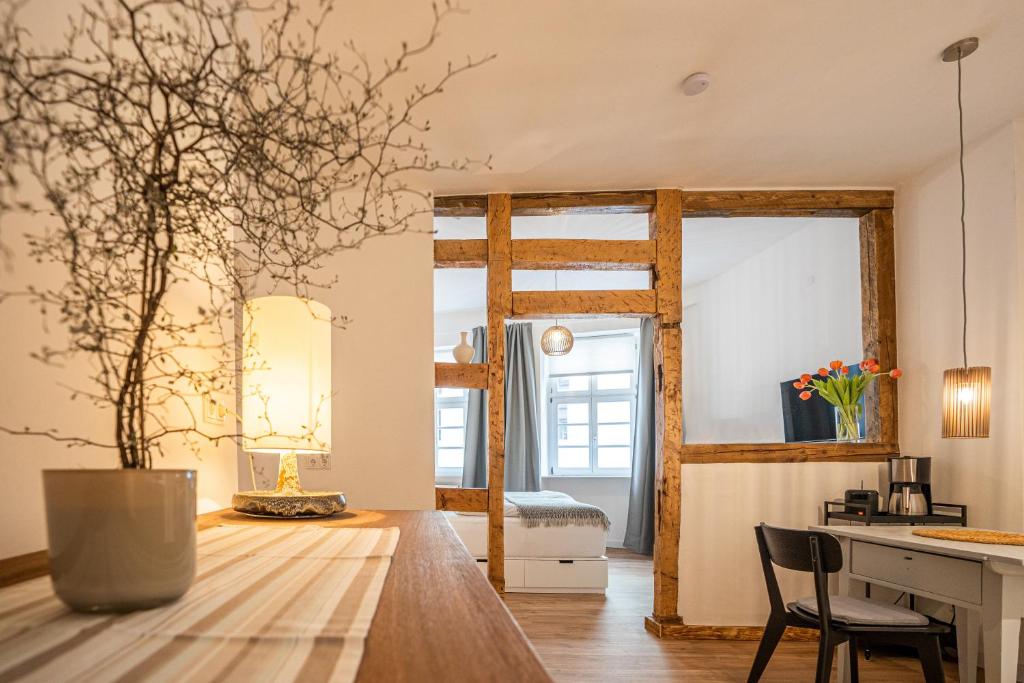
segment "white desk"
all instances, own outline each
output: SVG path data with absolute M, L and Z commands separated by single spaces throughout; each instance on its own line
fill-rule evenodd
M 984 639 L 986 681 L 1013 683 L 1016 679 L 1020 625 L 1024 612 L 1024 547 L 956 542 L 912 536 L 913 526 L 813 526 L 812 530 L 823 531 L 838 537 L 843 548 L 844 569 L 838 576 L 837 587 L 840 594 L 862 597 L 861 582 L 872 583 L 951 604 L 955 607 L 960 680 L 974 683 L 976 679 L 979 629 Z M 844 644 L 837 656 L 839 682 L 849 682 L 848 659 Z

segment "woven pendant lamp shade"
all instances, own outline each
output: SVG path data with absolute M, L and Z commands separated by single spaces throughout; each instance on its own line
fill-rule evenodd
M 943 385 L 942 438 L 987 438 L 989 434 L 991 391 L 991 367 L 963 367 L 944 370 Z
M 572 350 L 574 343 L 574 338 L 571 331 L 566 327 L 556 324 L 546 330 L 542 336 L 541 343 L 541 348 L 544 353 L 549 356 L 560 356 L 568 354 Z

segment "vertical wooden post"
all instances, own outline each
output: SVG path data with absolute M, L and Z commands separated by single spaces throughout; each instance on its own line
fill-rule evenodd
M 682 293 L 681 289 L 682 249 L 682 203 L 680 190 L 660 189 L 656 191 L 656 203 L 649 219 L 650 238 L 656 241 L 656 260 L 653 282 L 656 293 L 657 313 L 655 320 L 654 351 L 656 394 L 656 433 L 655 437 L 656 479 L 654 566 L 654 594 L 653 617 L 657 620 L 678 620 L 678 567 L 681 511 L 682 379 Z
M 882 368 L 888 370 L 897 365 L 895 276 L 893 214 L 892 209 L 875 209 L 860 218 L 860 253 L 863 345 L 865 357 L 876 357 Z M 871 386 L 865 394 L 867 435 L 869 441 L 896 444 L 898 439 L 897 383 L 884 377 Z
M 505 321 L 512 313 L 511 256 L 511 196 L 507 194 L 492 194 L 487 197 L 487 326 L 488 362 L 488 577 L 494 589 L 500 593 L 504 591 L 504 478 L 505 432 Z

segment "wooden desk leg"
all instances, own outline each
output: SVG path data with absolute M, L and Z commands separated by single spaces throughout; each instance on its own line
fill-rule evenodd
M 842 550 L 844 560 L 843 567 L 835 576 L 833 595 L 851 596 L 851 580 L 849 575 L 850 557 L 850 539 L 845 537 L 838 537 Z M 837 648 L 835 655 L 837 675 L 836 679 L 837 683 L 851 683 L 851 674 L 849 664 L 849 645 L 845 643 Z
M 959 679 L 962 683 L 976 683 L 981 619 L 980 611 L 957 606 L 955 610 Z
M 996 572 L 986 563 L 983 576 L 982 633 L 984 645 L 984 666 L 986 683 L 1012 683 L 1016 681 L 1020 627 L 1024 597 L 1024 577 L 1017 575 L 1004 575 Z

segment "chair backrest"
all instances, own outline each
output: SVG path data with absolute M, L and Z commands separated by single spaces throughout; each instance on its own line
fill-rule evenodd
M 842 551 L 838 540 L 831 535 L 823 532 L 772 527 L 763 523 L 757 528 L 763 535 L 770 559 L 776 565 L 792 570 L 804 572 L 813 572 L 812 539 L 815 539 L 821 564 L 821 570 L 825 573 L 834 573 L 840 571 L 843 565 Z
M 842 549 L 837 539 L 828 533 L 772 527 L 762 523 L 755 530 L 766 586 L 773 615 L 782 618 L 786 610 L 773 565 L 777 565 L 787 569 L 813 573 L 820 626 L 824 632 L 832 621 L 828 595 L 827 574 L 841 571 L 843 564 Z

